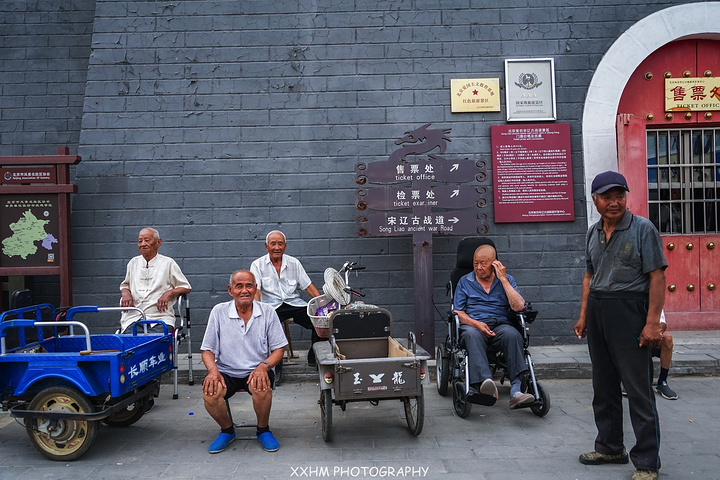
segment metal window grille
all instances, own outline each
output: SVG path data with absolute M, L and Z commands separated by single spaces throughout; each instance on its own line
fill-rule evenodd
M 699 234 L 718 233 L 720 214 L 720 193 L 719 189 L 720 177 L 720 129 L 683 129 L 681 130 L 655 130 L 647 132 L 647 161 L 649 217 L 662 234 Z

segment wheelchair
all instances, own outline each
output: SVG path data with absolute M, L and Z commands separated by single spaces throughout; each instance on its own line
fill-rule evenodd
M 439 344 L 436 350 L 437 390 L 441 396 L 447 395 L 448 387 L 452 387 L 453 408 L 458 417 L 465 418 L 469 415 L 474 402 L 469 390 L 468 354 L 460 337 L 460 322 L 452 307 L 446 320 L 448 331 L 445 341 Z M 521 392 L 534 395 L 535 401 L 519 406 L 519 408 L 530 408 L 535 415 L 542 417 L 546 415 L 550 408 L 550 397 L 546 390 L 536 378 L 531 356 L 528 350 L 529 342 L 529 326 L 536 318 L 537 312 L 528 304 L 524 310 L 519 312 L 511 312 L 511 321 L 522 335 L 523 341 L 523 354 L 528 370 L 521 375 Z M 494 242 L 488 238 L 478 237 L 469 237 L 462 239 L 458 246 L 457 260 L 448 285 L 448 292 L 453 300 L 456 286 L 461 277 L 473 270 L 473 254 L 480 245 L 489 245 L 495 248 Z M 508 369 L 502 352 L 490 346 L 488 353 L 488 359 L 494 380 L 499 376 L 502 385 L 508 376 Z

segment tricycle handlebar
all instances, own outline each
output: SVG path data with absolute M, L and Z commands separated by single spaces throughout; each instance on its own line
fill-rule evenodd
M 348 272 L 354 270 L 361 270 L 366 268 L 364 266 L 360 266 L 355 262 L 347 261 L 342 267 L 339 273 Z

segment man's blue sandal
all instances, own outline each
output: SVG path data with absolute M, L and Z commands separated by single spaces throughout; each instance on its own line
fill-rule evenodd
M 219 453 L 225 450 L 236 438 L 235 433 L 229 434 L 221 432 L 215 440 L 210 444 L 209 449 L 209 453 L 212 454 Z
M 272 433 L 270 431 L 257 435 L 258 440 L 261 442 L 262 447 L 265 451 L 272 452 L 277 451 L 279 447 L 279 443 Z

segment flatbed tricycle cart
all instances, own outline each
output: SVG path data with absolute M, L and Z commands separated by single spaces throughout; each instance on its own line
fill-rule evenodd
M 339 405 L 344 412 L 348 402 L 368 401 L 375 405 L 381 400 L 402 400 L 408 428 L 413 435 L 420 435 L 424 422 L 424 401 L 423 384 L 429 384 L 427 361 L 431 358 L 428 352 L 416 343 L 414 334 L 410 332 L 407 339 L 396 339 L 392 336 L 393 330 L 392 316 L 387 309 L 361 304 L 352 304 L 347 307 L 336 310 L 328 317 L 329 339 L 313 344 L 319 373 L 321 417 L 323 440 L 332 441 L 332 405 Z M 323 297 L 317 297 L 309 303 L 310 314 L 315 307 L 332 301 L 326 293 Z M 341 271 L 345 270 L 347 284 L 347 271 L 355 264 L 346 264 Z M 311 315 L 315 325 L 319 325 L 316 315 Z M 355 292 L 348 287 L 346 291 Z
M 138 325 L 152 323 L 144 320 L 134 323 L 132 334 L 106 334 L 90 335 L 87 325 L 72 319 L 79 313 L 129 310 L 125 307 L 80 306 L 67 309 L 64 321 L 42 321 L 46 317 L 56 318 L 52 305 L 45 304 L 2 312 L 0 319 L 0 383 L 3 411 L 9 411 L 12 417 L 22 418 L 32 444 L 42 454 L 51 460 L 68 461 L 77 459 L 89 449 L 97 434 L 99 420 L 111 426 L 128 426 L 139 420 L 145 412 L 146 402 L 157 392 L 162 374 L 173 369 L 174 344 L 172 335 L 167 333 L 167 326 L 162 334 L 138 334 Z M 9 332 L 14 332 L 18 345 L 6 349 L 6 340 Z

